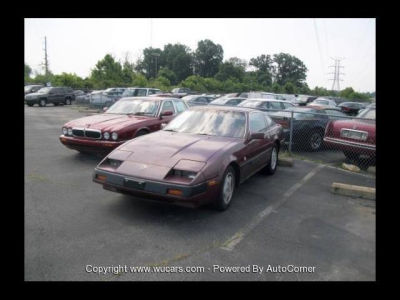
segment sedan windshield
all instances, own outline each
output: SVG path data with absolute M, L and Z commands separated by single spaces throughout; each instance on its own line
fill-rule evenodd
M 359 118 L 363 118 L 375 120 L 376 118 L 376 113 L 375 109 L 368 109 L 364 110 L 356 116 Z
M 257 107 L 263 103 L 263 101 L 250 100 L 246 100 L 244 101 L 237 106 L 242 107 L 255 108 Z
M 159 105 L 159 101 L 138 99 L 136 100 L 118 101 L 109 108 L 105 113 L 114 114 L 129 114 L 140 115 L 155 116 L 157 112 Z
M 220 111 L 198 110 L 187 110 L 171 121 L 163 130 L 168 131 L 207 135 L 229 137 L 241 138 L 244 136 L 246 124 L 245 112 Z

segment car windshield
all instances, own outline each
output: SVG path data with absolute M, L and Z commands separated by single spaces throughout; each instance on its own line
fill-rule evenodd
M 375 109 L 366 109 L 368 110 L 364 110 L 356 116 L 359 118 L 363 118 L 375 120 L 376 118 L 376 113 Z
M 219 97 L 221 98 L 218 98 L 210 102 L 210 104 L 213 104 L 222 105 L 226 103 L 233 98 L 223 97 Z
M 149 100 L 136 99 L 136 100 L 123 101 L 119 101 L 112 105 L 105 113 L 112 114 L 129 114 L 140 115 L 155 116 L 157 112 L 159 105 L 159 101 Z
M 240 107 L 256 108 L 257 107 L 261 104 L 263 103 L 263 101 L 251 100 L 246 100 L 237 105 Z
M 36 92 L 44 94 L 49 92 L 52 88 L 50 87 L 46 87 L 42 88 Z
M 187 96 L 185 96 L 181 98 L 182 100 L 189 101 L 194 99 L 195 98 L 199 96 L 189 95 Z
M 241 112 L 204 110 L 187 110 L 179 115 L 168 124 L 163 130 L 168 131 L 196 134 L 218 136 L 228 137 L 243 138 L 245 132 L 246 122 L 245 112 Z

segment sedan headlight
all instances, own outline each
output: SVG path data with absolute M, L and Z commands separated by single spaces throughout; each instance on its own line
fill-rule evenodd
M 114 131 L 111 135 L 111 136 L 113 140 L 117 140 L 118 138 L 118 134 L 115 132 Z
M 67 131 L 68 135 L 72 136 L 72 128 L 68 128 L 68 130 Z
M 110 138 L 110 134 L 108 132 L 104 132 L 103 136 L 105 140 L 108 140 Z
M 62 130 L 63 135 L 67 135 L 68 133 L 68 129 L 65 127 L 63 127 Z
M 170 173 L 170 176 L 174 176 L 186 178 L 192 180 L 196 177 L 197 173 L 196 172 L 181 170 L 172 169 Z

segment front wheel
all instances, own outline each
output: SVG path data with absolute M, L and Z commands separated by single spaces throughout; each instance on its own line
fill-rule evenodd
M 228 166 L 228 167 L 225 171 L 222 182 L 221 181 L 220 191 L 217 199 L 215 205 L 216 209 L 222 211 L 226 210 L 229 206 L 233 197 L 235 189 L 235 171 L 232 166 Z
M 33 103 L 28 103 L 27 105 L 30 107 L 34 106 L 33 105 Z
M 262 171 L 264 174 L 273 175 L 275 172 L 277 168 L 278 156 L 279 153 L 277 145 L 275 144 L 272 149 L 270 159 L 268 164 Z
M 65 105 L 71 105 L 71 99 L 70 98 L 66 98 L 65 101 Z
M 46 104 L 47 104 L 45 99 L 41 99 L 39 102 L 39 106 L 42 107 L 46 106 Z

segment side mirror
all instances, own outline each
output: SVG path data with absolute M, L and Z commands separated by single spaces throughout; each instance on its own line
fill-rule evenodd
M 255 139 L 264 139 L 264 133 L 260 133 L 259 132 L 255 133 L 251 133 L 249 139 L 249 141 Z
M 171 111 L 164 111 L 166 112 L 162 112 L 160 115 L 160 117 L 167 116 L 172 116 L 173 114 L 173 112 Z
M 108 109 L 108 107 L 103 107 L 103 112 L 106 112 Z

